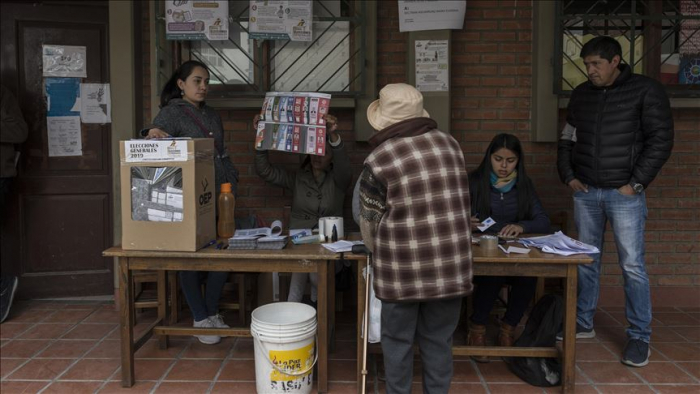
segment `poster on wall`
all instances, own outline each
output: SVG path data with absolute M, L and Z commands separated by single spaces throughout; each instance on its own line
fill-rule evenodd
M 166 39 L 171 40 L 228 40 L 229 36 L 229 5 L 227 0 L 198 0 L 194 1 L 178 0 L 165 0 L 165 13 Z
M 271 0 L 250 0 L 249 13 L 249 30 L 250 38 L 255 39 L 285 40 L 298 41 L 312 41 L 312 31 L 313 1 L 309 0 L 281 0 L 277 1 Z
M 687 18 L 681 21 L 680 40 L 683 41 L 679 48 L 679 52 L 680 58 L 678 72 L 678 83 L 683 84 L 700 84 L 700 35 L 696 34 L 700 26 L 700 20 Z M 697 17 L 700 16 L 700 6 L 696 1 L 690 0 L 680 0 L 680 4 L 681 15 Z
M 453 29 L 462 29 L 463 27 L 466 10 L 466 0 L 435 0 L 431 1 L 419 0 L 398 0 L 399 14 L 399 32 Z
M 261 111 L 255 141 L 255 150 L 275 150 L 302 154 L 325 155 L 326 127 L 324 116 L 328 113 L 331 95 L 318 93 L 284 92 L 269 92 L 266 96 Z
M 81 107 L 80 94 L 80 79 L 74 78 L 45 78 L 44 83 L 47 111 L 47 116 L 79 116 Z
M 42 45 L 42 75 L 45 77 L 62 77 L 87 78 L 86 69 L 86 47 L 82 46 L 50 45 Z
M 448 40 L 415 40 L 415 84 L 417 89 L 422 92 L 444 92 L 449 91 L 449 55 Z
M 95 123 L 100 124 L 111 123 L 111 107 L 110 84 L 90 84 L 80 84 L 80 93 L 81 101 L 80 112 L 82 123 Z
M 80 116 L 47 116 L 47 128 L 49 157 L 82 156 L 81 129 Z

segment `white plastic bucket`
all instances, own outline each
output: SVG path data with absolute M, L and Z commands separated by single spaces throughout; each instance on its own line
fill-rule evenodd
M 311 392 L 313 381 L 313 367 L 317 360 L 316 341 L 316 332 L 317 328 L 316 311 L 313 307 L 304 304 L 292 302 L 279 302 L 258 307 L 252 312 L 251 333 L 254 339 L 255 366 L 256 376 L 256 389 L 259 394 L 274 394 L 278 393 L 291 394 L 307 394 Z

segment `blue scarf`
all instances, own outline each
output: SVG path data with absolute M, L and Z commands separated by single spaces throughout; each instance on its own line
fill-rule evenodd
M 516 182 L 517 178 L 517 169 L 506 178 L 499 178 L 492 170 L 490 177 L 491 186 L 495 189 L 502 193 L 506 193 L 510 191 L 514 186 Z

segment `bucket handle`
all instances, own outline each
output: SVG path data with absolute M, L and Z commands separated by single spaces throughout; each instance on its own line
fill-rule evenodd
M 258 333 L 252 333 L 253 338 L 257 341 L 263 350 L 263 354 L 265 359 L 272 368 L 285 375 L 292 376 L 301 376 L 306 374 L 313 369 L 318 359 L 318 335 L 315 336 L 315 344 L 314 348 L 315 352 L 315 357 L 313 362 L 311 366 L 304 371 L 296 372 L 291 372 L 285 371 L 281 369 L 271 361 L 268 355 L 268 351 L 263 343 L 260 339 Z

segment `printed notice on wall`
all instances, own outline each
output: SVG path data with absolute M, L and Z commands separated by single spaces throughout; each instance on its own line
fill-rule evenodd
M 83 123 L 94 123 L 103 124 L 111 122 L 111 109 L 110 84 L 80 84 L 81 110 L 81 119 Z
M 398 0 L 399 14 L 399 32 L 432 30 L 455 29 L 462 29 L 466 10 L 466 0 Z
M 166 39 L 171 40 L 228 40 L 229 36 L 229 5 L 227 0 L 199 0 L 195 1 L 171 0 L 165 0 L 165 11 Z
M 48 45 L 42 45 L 42 60 L 43 76 L 48 77 L 68 77 L 83 78 L 87 77 L 86 70 L 86 47 L 82 46 Z
M 81 127 L 80 116 L 47 116 L 47 127 L 49 151 L 49 157 L 82 156 Z
M 449 61 L 448 40 L 415 40 L 415 56 L 416 88 L 422 92 L 442 92 L 449 91 Z
M 325 155 L 326 141 L 326 126 L 324 117 L 328 112 L 330 104 L 331 95 L 318 93 L 284 92 L 268 92 L 264 101 L 256 134 L 255 145 L 256 150 L 275 150 L 302 154 Z
M 249 15 L 249 28 L 250 38 L 255 39 L 287 40 L 296 41 L 312 41 L 312 29 L 313 1 L 307 0 L 268 1 L 250 0 Z
M 47 116 L 79 116 L 81 103 L 80 96 L 80 79 L 74 78 L 44 78 L 44 82 L 47 110 Z

